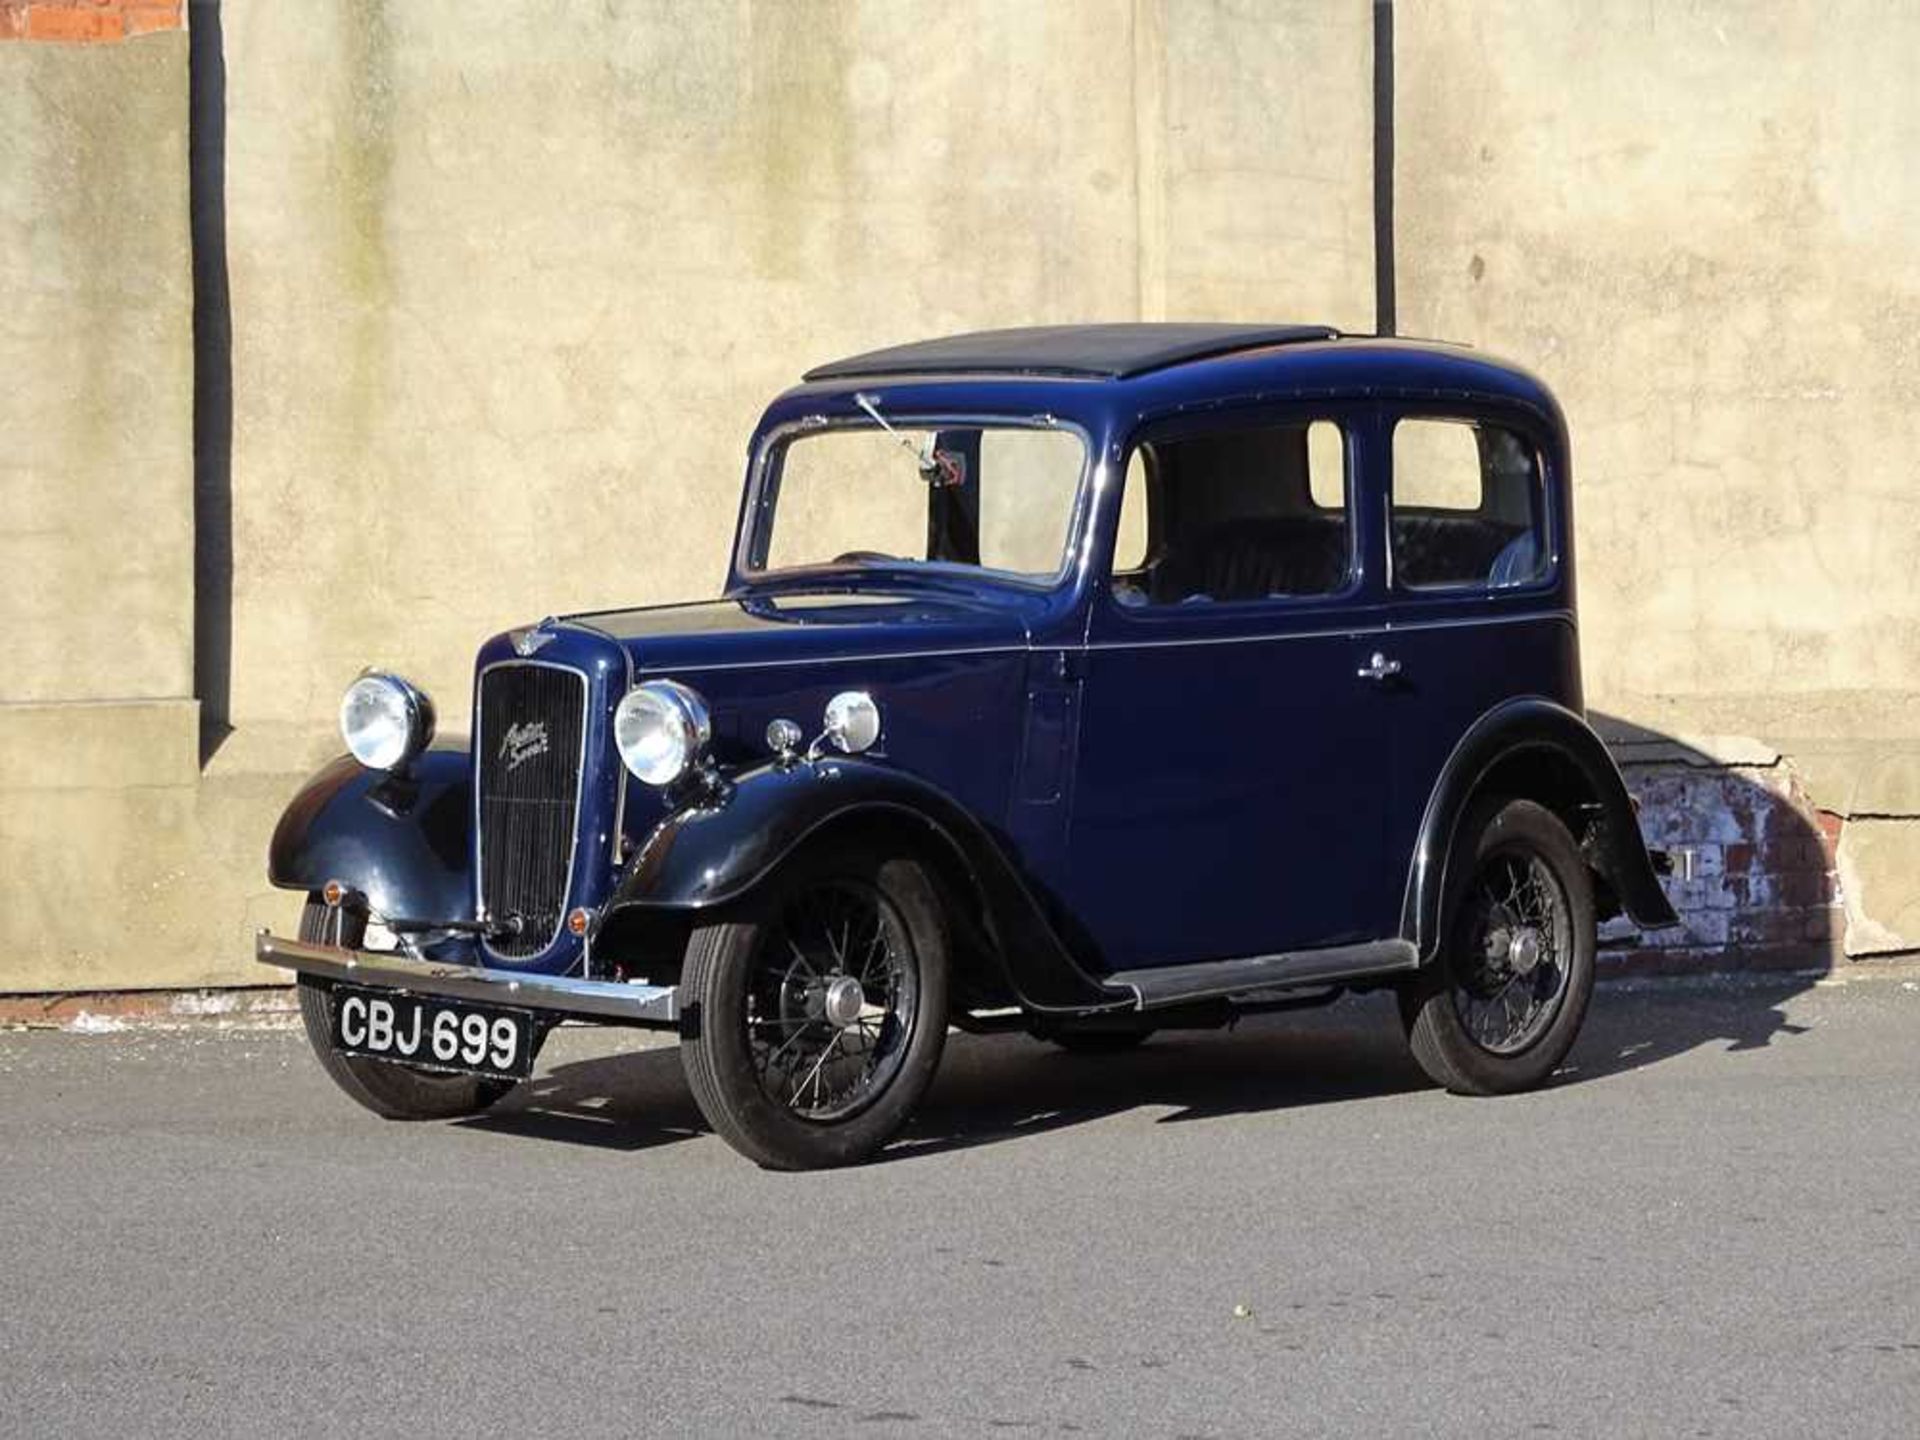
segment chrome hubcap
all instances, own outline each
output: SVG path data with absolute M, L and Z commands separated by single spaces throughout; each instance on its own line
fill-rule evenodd
M 823 1004 L 823 1019 L 842 1030 L 856 1024 L 862 1013 L 865 1003 L 864 991 L 860 981 L 850 976 L 843 975 L 831 979 L 825 988 Z
M 918 1009 L 918 964 L 906 925 L 893 905 L 870 883 L 830 879 L 794 895 L 763 937 L 749 977 L 744 1021 L 758 1083 L 770 1101 L 804 1120 L 830 1124 L 850 1118 L 883 1094 L 904 1064 Z
M 1461 909 L 1456 952 L 1464 961 L 1452 984 L 1456 1011 L 1473 1041 L 1494 1054 L 1517 1054 L 1536 1042 L 1550 1027 L 1567 992 L 1574 944 L 1565 896 L 1548 866 L 1533 853 L 1508 851 L 1489 856 L 1482 864 Z

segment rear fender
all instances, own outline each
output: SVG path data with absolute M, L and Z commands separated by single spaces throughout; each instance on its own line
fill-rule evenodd
M 380 915 L 433 920 L 473 920 L 474 894 L 470 865 L 471 763 L 466 750 L 428 749 L 401 774 L 367 770 L 350 756 L 340 756 L 313 775 L 288 806 L 275 828 L 269 847 L 268 876 L 274 886 L 312 892 L 334 879 L 364 895 L 370 909 Z
M 928 845 L 955 863 L 986 918 L 1003 980 L 1024 1006 L 1035 1010 L 1079 1012 L 1125 1004 L 1091 978 L 1070 953 L 1001 844 L 967 810 L 945 792 L 913 775 L 865 760 L 837 757 L 808 762 L 770 764 L 735 776 L 701 801 L 669 815 L 642 843 L 607 904 L 608 913 L 623 908 L 689 911 L 710 910 L 742 899 L 823 831 L 854 819 L 892 821 L 921 831 Z
M 1403 907 L 1402 936 L 1416 943 L 1423 961 L 1433 958 L 1440 942 L 1443 902 L 1454 866 L 1472 838 L 1459 832 L 1468 807 L 1484 792 L 1495 769 L 1528 755 L 1553 757 L 1578 777 L 1581 804 L 1597 807 L 1599 823 L 1586 839 L 1588 856 L 1633 920 L 1647 929 L 1674 925 L 1678 920 L 1656 877 L 1627 789 L 1605 745 L 1578 714 L 1543 698 L 1527 697 L 1504 702 L 1479 718 L 1455 748 L 1429 796 L 1410 870 Z

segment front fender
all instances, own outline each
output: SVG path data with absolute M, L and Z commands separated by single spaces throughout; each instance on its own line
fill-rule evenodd
M 670 814 L 643 842 L 607 904 L 608 912 L 625 907 L 700 911 L 743 898 L 824 827 L 855 817 L 890 819 L 923 829 L 930 846 L 956 863 L 977 894 L 998 949 L 1004 979 L 1026 1007 L 1039 1010 L 1079 1012 L 1125 1004 L 1091 977 L 1070 954 L 1002 844 L 964 807 L 940 789 L 911 774 L 867 760 L 839 757 L 808 762 L 765 765 L 734 777 L 710 797 Z
M 1599 806 L 1603 823 L 1596 860 L 1629 916 L 1646 928 L 1661 928 L 1678 920 L 1654 873 L 1626 787 L 1605 745 L 1578 714 L 1544 698 L 1526 697 L 1505 702 L 1480 717 L 1456 745 L 1430 795 L 1416 845 L 1403 908 L 1402 934 L 1416 944 L 1423 960 L 1431 958 L 1439 946 L 1443 901 L 1461 820 L 1489 773 L 1501 762 L 1531 751 L 1545 751 L 1573 766 L 1591 802 Z
M 448 748 L 427 750 L 400 775 L 367 770 L 350 756 L 340 756 L 315 774 L 290 803 L 277 824 L 269 846 L 268 877 L 275 886 L 314 892 L 335 879 L 364 894 L 372 911 L 383 915 L 432 920 L 472 920 L 474 888 L 470 872 L 471 764 L 467 751 Z

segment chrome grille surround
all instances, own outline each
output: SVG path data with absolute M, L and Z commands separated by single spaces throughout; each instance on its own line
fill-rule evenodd
M 576 862 L 585 782 L 592 681 L 575 666 L 518 658 L 486 666 L 477 678 L 474 729 L 476 868 L 479 915 L 495 920 L 518 914 L 525 923 L 520 935 L 493 937 L 483 942 L 484 950 L 505 960 L 528 961 L 549 949 L 562 935 Z M 516 750 L 509 738 L 528 725 L 544 726 L 542 748 L 509 765 Z

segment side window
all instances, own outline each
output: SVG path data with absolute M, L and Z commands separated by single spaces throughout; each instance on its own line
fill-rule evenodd
M 1171 606 L 1324 595 L 1343 589 L 1352 571 L 1345 435 L 1336 423 L 1303 421 L 1143 442 L 1126 473 L 1115 559 L 1115 595 L 1124 605 Z
M 1136 449 L 1132 452 L 1123 481 L 1122 501 L 1114 553 L 1113 570 L 1116 575 L 1129 575 L 1144 570 L 1149 562 L 1150 531 L 1148 521 L 1147 475 L 1144 449 Z
M 1307 428 L 1308 472 L 1309 495 L 1314 505 L 1321 510 L 1339 511 L 1345 508 L 1345 473 L 1344 438 L 1339 426 L 1329 421 L 1314 421 Z
M 1477 587 L 1497 589 L 1526 584 L 1543 577 L 1549 563 L 1543 521 L 1543 488 L 1537 452 L 1521 436 L 1500 426 L 1448 420 L 1405 419 L 1393 428 L 1390 533 L 1393 576 L 1402 588 Z

